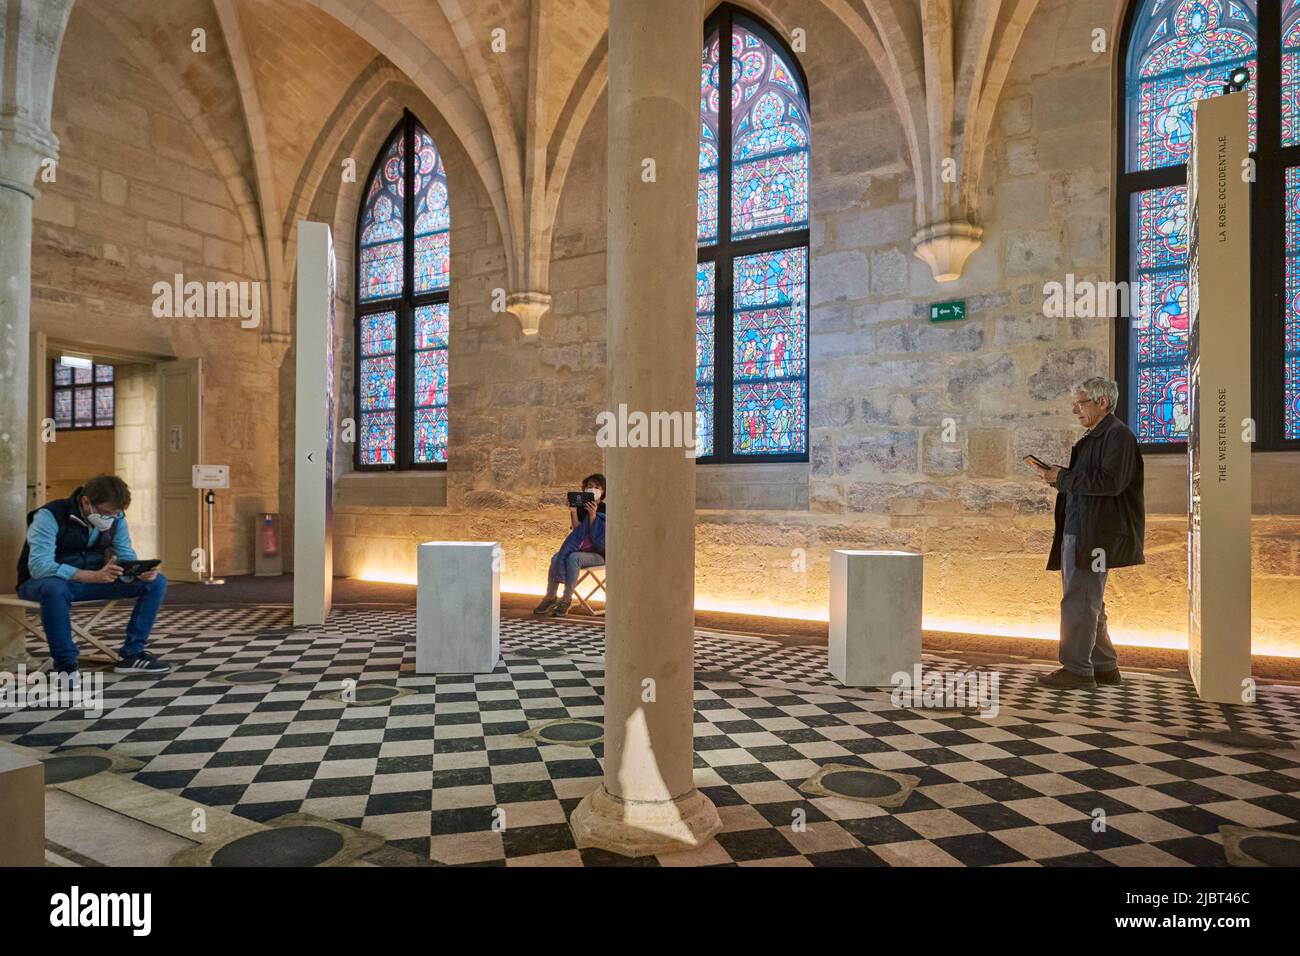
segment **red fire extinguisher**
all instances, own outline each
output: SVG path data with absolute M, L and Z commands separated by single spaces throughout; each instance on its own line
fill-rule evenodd
M 264 514 L 260 537 L 260 545 L 263 556 L 272 557 L 278 554 L 278 535 L 272 514 Z

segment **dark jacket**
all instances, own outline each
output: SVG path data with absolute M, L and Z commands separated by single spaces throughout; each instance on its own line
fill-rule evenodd
M 582 517 L 578 525 L 572 529 L 562 544 L 559 554 L 561 560 L 566 559 L 570 553 L 580 550 L 583 541 L 587 531 L 588 518 L 585 509 L 581 509 Z M 605 552 L 605 542 L 606 520 L 604 512 L 605 506 L 603 500 L 597 507 L 597 513 L 591 523 L 591 540 L 593 550 L 603 556 Z
M 55 547 L 55 560 L 60 564 L 66 564 L 83 569 L 96 570 L 103 566 L 105 554 L 112 544 L 117 528 L 117 520 L 107 531 L 98 533 L 94 546 L 89 544 L 90 526 L 82 517 L 78 502 L 83 490 L 79 486 L 70 498 L 52 501 L 26 515 L 29 528 L 39 510 L 49 511 L 59 523 Z M 21 585 L 31 578 L 29 566 L 30 545 L 25 542 L 19 558 L 17 584 Z
M 1143 460 L 1135 437 L 1129 428 L 1112 414 L 1108 414 L 1073 446 L 1068 467 L 1060 471 L 1056 484 L 1058 491 L 1055 503 L 1055 530 L 1047 570 L 1060 570 L 1067 492 L 1076 495 L 1079 522 L 1075 558 L 1077 567 L 1091 567 L 1095 549 L 1103 550 L 1106 569 L 1144 564 L 1145 518 Z

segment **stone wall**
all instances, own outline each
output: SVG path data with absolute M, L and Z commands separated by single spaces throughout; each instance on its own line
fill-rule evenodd
M 202 453 L 208 462 L 230 464 L 233 489 L 217 496 L 217 572 L 233 574 L 251 571 L 254 514 L 277 507 L 276 435 L 280 426 L 274 387 L 280 349 L 264 345 L 260 329 L 241 329 L 237 318 L 154 318 L 152 285 L 181 273 L 187 281 L 247 281 L 256 279 L 253 250 L 246 242 L 234 201 L 208 150 L 177 107 L 172 93 L 87 13 L 74 7 L 59 61 L 52 126 L 62 142 L 55 182 L 37 182 L 42 194 L 34 207 L 32 325 L 57 343 L 148 365 L 174 358 L 203 358 L 205 415 Z

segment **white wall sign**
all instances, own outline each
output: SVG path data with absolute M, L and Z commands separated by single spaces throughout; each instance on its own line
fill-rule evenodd
M 192 486 L 196 489 L 229 489 L 229 465 L 193 465 L 192 470 Z

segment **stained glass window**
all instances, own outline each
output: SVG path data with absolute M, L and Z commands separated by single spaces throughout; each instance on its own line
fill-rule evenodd
M 807 249 L 800 247 L 735 259 L 734 284 L 734 440 L 737 452 L 745 454 L 778 454 L 804 451 L 806 405 Z
M 1291 146 L 1300 143 L 1300 0 L 1286 0 L 1282 13 L 1281 28 L 1281 102 L 1282 146 Z
M 402 293 L 404 276 L 405 138 L 397 135 L 390 144 L 382 161 L 372 177 L 367 190 L 360 239 L 360 278 L 359 301 L 363 302 L 394 297 Z
M 360 421 L 355 463 L 360 468 L 443 467 L 447 460 L 447 395 L 450 264 L 450 205 L 444 161 L 430 134 L 408 112 L 385 145 L 364 194 L 358 234 L 359 241 L 356 402 Z
M 115 424 L 115 390 L 113 366 L 94 364 L 89 368 L 67 366 L 56 360 L 53 365 L 53 386 L 52 393 L 53 415 L 56 429 L 74 429 L 113 428 Z
M 416 166 L 414 173 L 415 216 L 415 284 L 417 293 L 444 289 L 448 287 L 450 270 L 449 243 L 450 212 L 445 171 L 441 157 L 428 133 L 418 125 L 415 130 Z
M 1253 77 L 1248 87 L 1251 100 L 1251 144 L 1255 144 L 1256 54 L 1257 25 L 1255 0 L 1145 0 L 1130 33 L 1127 76 L 1128 124 L 1128 170 L 1149 170 L 1186 163 L 1191 148 L 1192 102 L 1222 93 L 1225 79 L 1234 67 L 1245 66 Z
M 359 403 L 359 462 L 365 465 L 390 465 L 396 463 L 396 390 L 397 314 L 394 310 L 360 316 Z
M 417 463 L 445 462 L 447 447 L 447 393 L 449 308 L 447 303 L 438 303 L 416 308 L 415 334 L 414 443 L 414 458 Z
M 1284 331 L 1283 380 L 1284 397 L 1283 416 L 1283 435 L 1286 440 L 1300 440 L 1300 167 L 1291 167 L 1286 170 L 1286 282 Z
M 713 411 L 715 324 L 715 264 L 711 262 L 699 262 L 697 266 L 696 372 L 697 411 L 696 426 L 698 454 L 701 458 L 714 454 L 713 433 Z
M 1186 441 L 1188 421 L 1188 319 L 1186 163 L 1190 156 L 1195 101 L 1222 94 L 1229 73 L 1242 66 L 1251 72 L 1248 89 L 1252 149 L 1258 144 L 1259 65 L 1257 52 L 1259 31 L 1256 0 L 1138 0 L 1130 18 L 1125 61 L 1125 172 L 1120 175 L 1121 215 L 1128 219 L 1127 277 L 1134 307 L 1125 318 L 1127 420 L 1141 442 L 1148 445 L 1172 445 Z
M 717 462 L 770 458 L 805 461 L 807 454 L 807 338 L 810 115 L 805 82 L 792 53 L 771 30 L 729 5 L 722 5 L 706 29 L 701 78 L 701 131 L 697 217 L 697 415 L 700 421 L 700 456 Z M 729 282 L 718 297 L 719 277 Z
M 1135 385 L 1136 433 L 1143 442 L 1171 442 L 1185 440 L 1188 421 L 1188 335 L 1189 327 L 1187 265 L 1188 230 L 1185 186 L 1174 186 L 1137 193 L 1132 198 L 1132 247 L 1131 278 L 1142 291 L 1132 321 L 1130 356 L 1130 376 Z
M 808 173 L 809 121 L 801 90 L 784 58 L 755 34 L 738 24 L 733 27 L 732 229 L 734 238 L 784 231 L 808 224 Z

